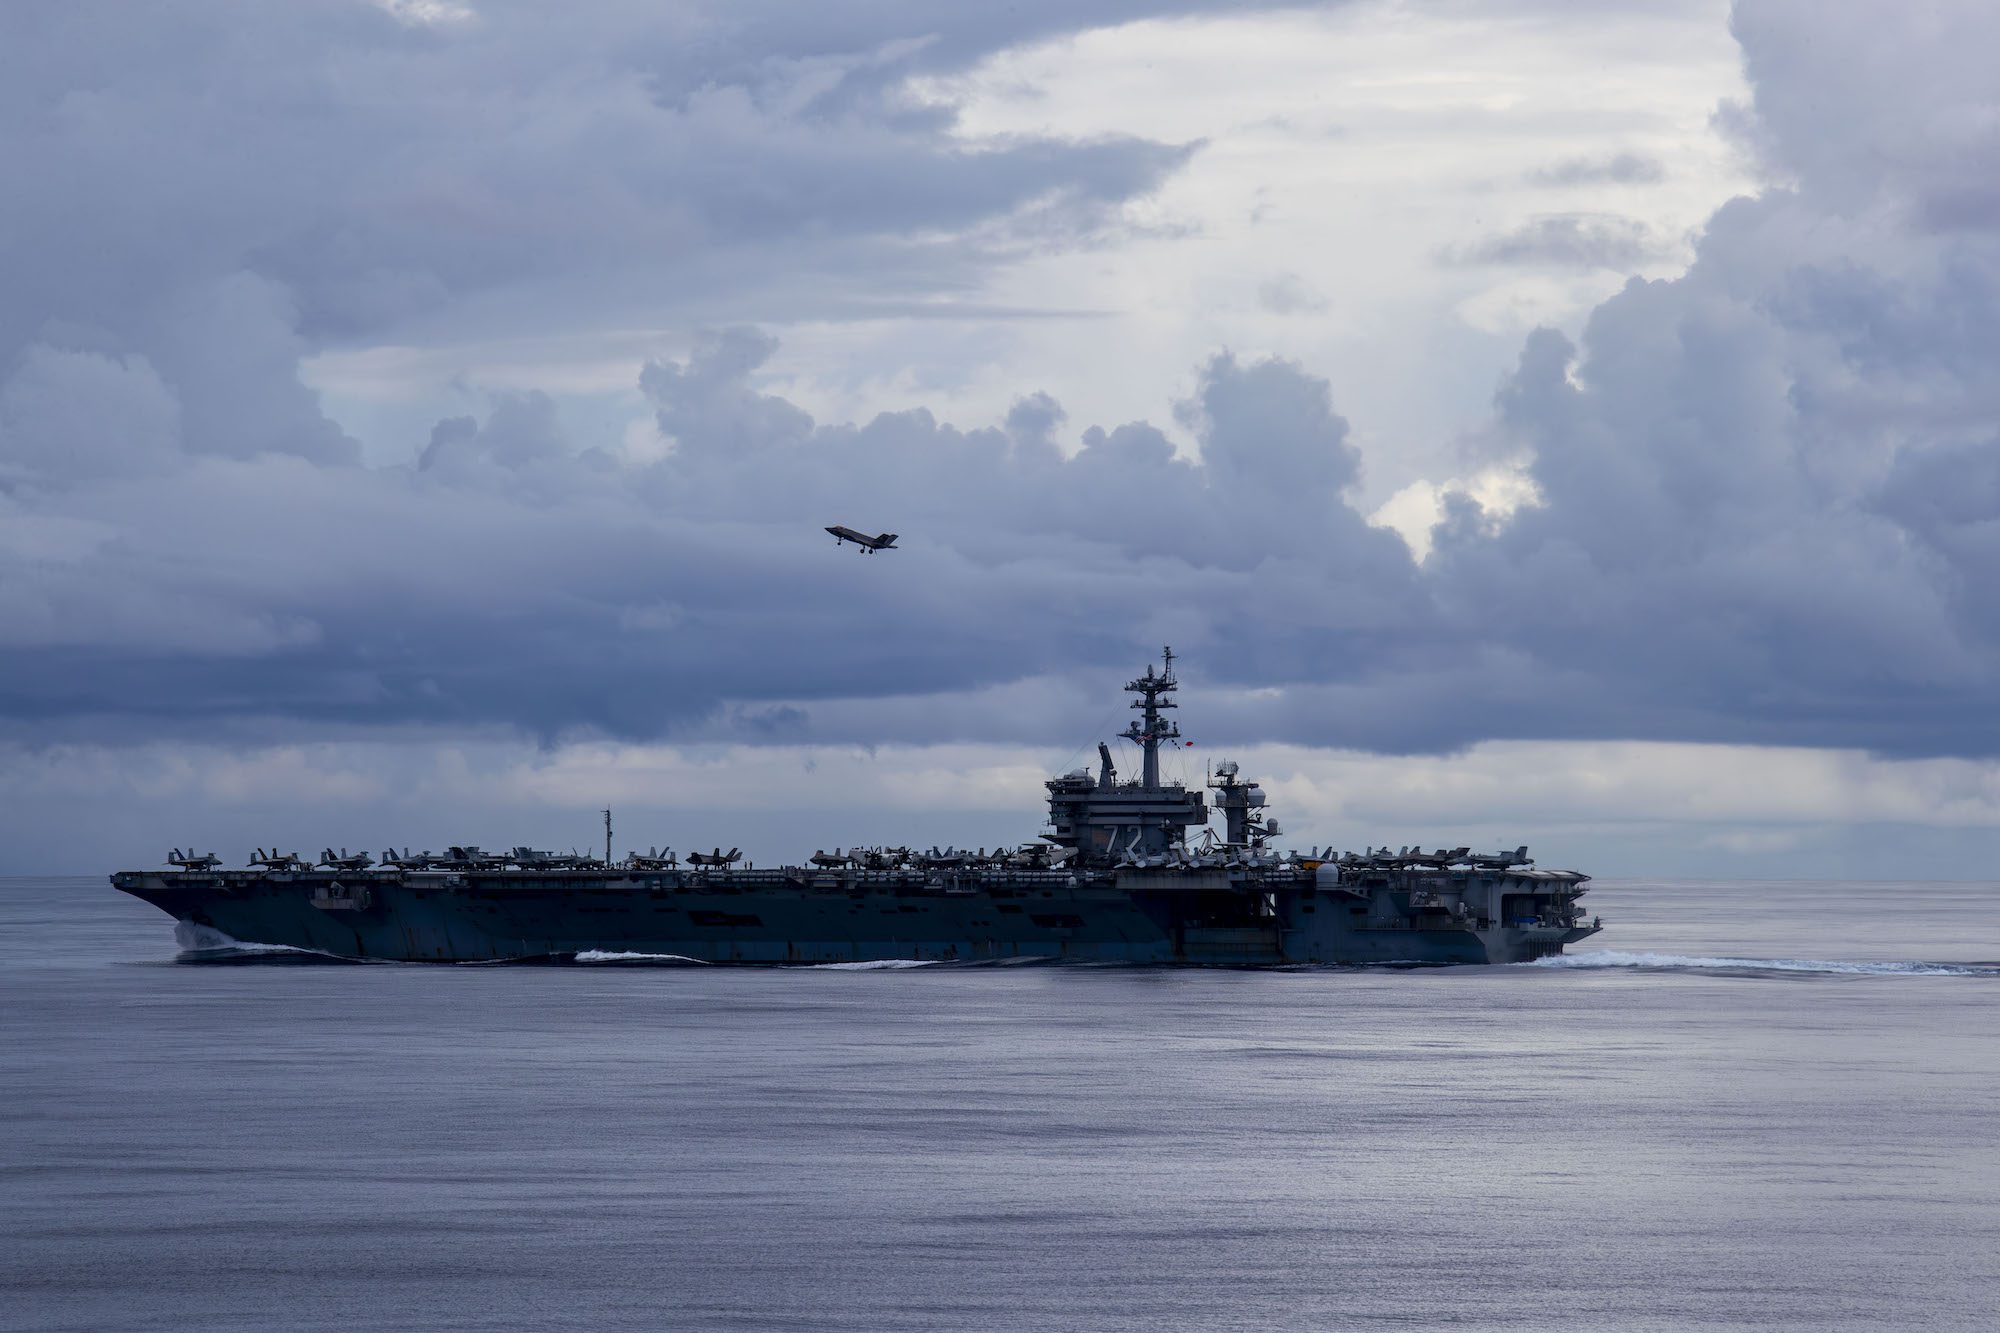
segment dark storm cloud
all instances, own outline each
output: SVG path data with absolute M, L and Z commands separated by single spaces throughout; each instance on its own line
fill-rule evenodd
M 0 605 L 11 650 L 0 664 L 0 693 L 16 716 L 73 718 L 108 713 L 164 720 L 256 714 L 330 722 L 515 722 L 549 735 L 576 726 L 644 736 L 709 722 L 727 701 L 928 694 L 1127 659 L 1134 645 L 1273 613 L 1294 578 L 1348 588 L 1340 624 L 1366 626 L 1413 586 L 1415 570 L 1398 538 L 1366 525 L 1343 501 L 1358 460 L 1322 383 L 1283 363 L 1215 358 L 1187 409 L 1210 461 L 1186 461 L 1150 426 L 1088 431 L 1073 458 L 1047 441 L 1061 410 L 1046 398 L 1025 399 L 1004 430 L 959 431 L 920 411 L 884 414 L 860 426 L 824 426 L 747 383 L 772 344 L 747 330 L 709 336 L 687 363 L 650 366 L 644 380 L 674 452 L 642 468 L 564 452 L 545 398 L 506 399 L 485 419 L 440 422 L 420 469 L 325 469 L 297 459 L 208 460 L 165 476 L 42 494 L 30 511 L 44 524 L 77 524 L 78 540 Z M 835 520 L 901 529 L 907 550 L 865 561 L 831 549 L 819 526 Z M 1247 606 L 1241 584 L 1262 570 L 1279 586 Z
M 1184 150 L 1148 141 L 1027 138 L 969 149 L 949 135 L 954 109 L 911 100 L 909 75 L 948 70 L 1018 41 L 1137 16 L 1203 7 L 1169 0 L 975 7 L 954 15 L 913 3 L 849 5 L 608 3 L 567 9 L 487 0 L 467 22 L 414 27 L 361 0 L 164 7 L 30 1 L 0 11 L 0 82 L 7 86 L 0 152 L 39 188 L 14 195 L 3 228 L 9 251 L 41 257 L 12 275 L 0 342 L 22 340 L 50 318 L 79 323 L 149 311 L 245 269 L 286 290 L 298 328 L 354 336 L 423 318 L 448 319 L 475 296 L 531 325 L 542 311 L 507 298 L 537 285 L 594 276 L 644 302 L 683 302 L 712 282 L 741 295 L 745 277 L 774 267 L 757 294 L 778 291 L 829 254 L 876 261 L 871 277 L 922 281 L 931 270 L 899 252 L 925 237 L 931 266 L 950 266 L 953 234 L 1025 211 L 1039 236 L 1089 230 L 1176 165 Z
M 723 678 L 677 683 L 655 667 L 652 627 L 744 616 L 765 597 L 771 535 L 743 486 L 730 510 L 670 479 L 656 496 L 593 449 L 573 450 L 547 397 L 530 392 L 500 401 L 485 419 L 439 422 L 416 470 L 361 471 L 356 446 L 300 379 L 300 359 L 337 338 L 386 340 L 400 330 L 494 334 L 634 311 L 669 322 L 726 292 L 732 307 L 795 316 L 822 305 L 893 302 L 961 290 L 993 254 L 1093 240 L 1187 156 L 1185 147 L 1123 137 L 1082 141 L 1026 136 L 971 147 L 951 136 L 954 108 L 912 98 L 909 77 L 950 71 L 1011 44 L 1090 26 L 1203 7 L 1179 2 L 1032 3 L 944 12 L 925 4 L 601 4 L 560 12 L 538 4 L 374 5 L 351 0 L 155 6 L 30 1 L 0 8 L 0 166 L 15 183 L 0 222 L 0 607 L 7 621 L 0 704 L 12 718 L 503 717 L 544 729 L 579 723 L 632 732 L 701 710 Z M 687 445 L 687 463 L 737 442 L 778 450 L 802 414 L 751 396 L 741 380 L 766 349 L 724 339 L 687 369 L 703 382 L 657 383 L 665 426 L 738 430 Z M 744 649 L 759 670 L 789 657 L 789 638 Z M 923 436 L 914 417 L 857 438 Z M 826 602 L 790 612 L 783 596 L 772 606 L 810 628 Z M 735 572 L 701 585 L 691 570 Z
M 0 216 L 0 362 L 16 437 L 9 462 L 49 478 L 107 467 L 106 449 L 125 450 L 142 467 L 168 437 L 189 454 L 289 453 L 323 462 L 353 461 L 358 450 L 299 380 L 299 360 L 333 340 L 544 332 L 584 319 L 698 322 L 726 303 L 730 318 L 777 318 L 963 290 L 994 254 L 1097 237 L 1186 158 L 1188 147 L 1131 138 L 1021 138 L 970 146 L 951 135 L 953 107 L 914 101 L 909 76 L 950 70 L 1018 40 L 1194 6 L 1178 3 L 1022 4 L 941 14 L 928 5 L 599 4 L 569 10 L 488 0 L 459 22 L 399 21 L 453 6 L 383 6 L 350 0 L 162 6 L 28 1 L 0 7 L 0 165 L 15 185 Z M 69 463 L 51 438 L 129 439 L 87 446 Z
M 7 8 L 1 139 L 12 178 L 50 181 L 0 222 L 0 718 L 26 739 L 118 724 L 134 735 L 355 726 L 811 740 L 1046 738 L 1081 694 L 1168 641 L 1226 698 L 1209 727 L 1232 736 L 1439 750 L 1491 737 L 1699 738 L 1963 753 L 2000 752 L 2000 597 L 1995 596 L 2000 240 L 1973 209 L 1938 227 L 1936 202 L 1994 158 L 1987 11 L 1944 7 L 1929 28 L 1887 28 L 1804 5 L 1750 4 L 1737 17 L 1757 100 L 1733 122 L 1785 188 L 1720 210 L 1681 279 L 1630 283 L 1570 338 L 1537 332 L 1498 395 L 1491 439 L 1528 463 L 1540 502 L 1503 518 L 1454 495 L 1425 565 L 1352 505 L 1361 459 L 1329 383 L 1284 360 L 1217 354 L 1176 414 L 1200 453 L 1186 457 L 1152 424 L 1078 425 L 1031 385 L 1001 425 L 962 428 L 916 408 L 831 424 L 758 387 L 772 338 L 728 327 L 640 377 L 670 453 L 640 465 L 567 430 L 553 399 L 525 392 L 439 424 L 412 467 L 368 468 L 297 377 L 298 358 L 334 331 L 506 316 L 612 290 L 631 301 L 748 274 L 792 302 L 842 288 L 945 289 L 992 247 L 1088 239 L 1179 159 L 1170 145 L 1035 140 L 970 154 L 944 136 L 950 111 L 908 102 L 904 78 L 1085 19 L 1031 5 L 936 31 L 900 5 L 782 24 L 777 11 L 484 8 L 463 30 L 410 28 L 360 5 L 212 9 L 206 25 L 120 7 L 115 27 L 89 6 Z M 1491 261 L 1619 266 L 1639 240 L 1571 216 Z M 831 521 L 904 533 L 902 551 L 861 558 L 819 532 Z

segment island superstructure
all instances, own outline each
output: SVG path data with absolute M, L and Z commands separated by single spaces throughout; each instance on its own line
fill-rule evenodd
M 612 863 L 584 855 L 455 846 L 440 854 L 385 853 L 382 859 L 328 849 L 317 864 L 261 847 L 250 868 L 236 870 L 176 848 L 172 870 L 118 872 L 111 883 L 187 924 L 247 943 L 282 945 L 353 959 L 452 961 L 650 956 L 714 963 L 826 963 L 1048 959 L 1231 965 L 1521 962 L 1549 955 L 1599 929 L 1580 907 L 1588 875 L 1536 868 L 1523 846 L 1509 853 L 1408 847 L 1348 853 L 1280 851 L 1262 788 L 1228 761 L 1214 765 L 1200 790 L 1161 777 L 1161 747 L 1179 742 L 1172 652 L 1125 685 L 1137 715 L 1120 735 L 1139 747 L 1138 775 L 1121 779 L 1108 746 L 1098 744 L 1098 770 L 1078 769 L 1047 781 L 1049 825 L 1036 842 L 990 852 L 867 846 L 814 855 L 804 866 L 738 866 L 736 849 L 678 856 L 657 850 Z M 1221 836 L 1208 826 L 1212 810 L 1223 815 Z

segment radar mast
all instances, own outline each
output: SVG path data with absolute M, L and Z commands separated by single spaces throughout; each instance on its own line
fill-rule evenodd
M 1143 711 L 1141 718 L 1135 719 L 1120 735 L 1140 745 L 1143 751 L 1141 790 L 1156 791 L 1160 789 L 1158 751 L 1161 741 L 1180 739 L 1177 723 L 1162 718 L 1160 710 L 1178 707 L 1173 700 L 1165 697 L 1178 689 L 1172 670 L 1173 655 L 1171 646 L 1163 648 L 1163 668 L 1157 674 L 1149 663 L 1144 675 L 1131 680 L 1124 688 L 1140 696 L 1130 706 Z
M 1170 647 L 1159 670 L 1149 665 L 1144 674 L 1130 681 L 1124 688 L 1139 697 L 1130 705 L 1141 712 L 1119 735 L 1141 746 L 1143 758 L 1140 778 L 1119 782 L 1107 748 L 1100 743 L 1101 768 L 1094 779 L 1085 768 L 1049 780 L 1050 830 L 1042 836 L 1059 845 L 1077 848 L 1085 863 L 1161 864 L 1184 849 L 1187 828 L 1206 825 L 1208 813 L 1203 792 L 1188 792 L 1182 784 L 1161 782 L 1158 747 L 1181 737 L 1177 725 L 1163 717 L 1163 711 L 1177 706 L 1169 696 L 1177 689 Z

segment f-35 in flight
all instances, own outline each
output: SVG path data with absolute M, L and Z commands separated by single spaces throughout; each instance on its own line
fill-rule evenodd
M 837 547 L 841 542 L 853 542 L 866 554 L 893 548 L 899 534 L 893 533 L 883 533 L 872 537 L 844 525 L 833 525 L 823 529 L 836 538 Z

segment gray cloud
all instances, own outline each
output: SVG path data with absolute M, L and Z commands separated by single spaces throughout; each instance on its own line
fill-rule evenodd
M 9 480 L 45 484 L 79 478 L 153 473 L 171 468 L 179 460 L 182 436 L 180 402 L 145 358 L 63 349 L 39 343 L 21 352 L 13 374 L 0 385 L 0 458 L 5 458 Z
M 1562 709 L 1523 700 L 1529 729 L 1848 744 L 1899 753 L 1995 753 L 2000 602 L 1987 592 L 2000 499 L 1992 483 L 2000 395 L 1983 369 L 1999 339 L 2000 238 L 1991 231 L 1931 229 L 1924 208 L 1944 176 L 1937 130 L 1950 125 L 1958 163 L 1973 168 L 1995 142 L 1988 87 L 1961 52 L 1991 42 L 1997 22 L 1985 9 L 1946 6 L 1923 35 L 1845 21 L 1827 25 L 1818 6 L 1743 4 L 1736 20 L 1755 85 L 1759 152 L 1795 186 L 1726 205 L 1710 222 L 1690 272 L 1674 282 L 1634 282 L 1592 314 L 1578 346 L 1546 330 L 1531 340 L 1498 401 L 1499 425 L 1527 450 L 1544 504 L 1494 525 L 1465 497 L 1454 502 L 1429 571 L 1446 610 L 1535 627 L 1513 639 L 1525 663 L 1574 676 L 1579 688 Z
M 1599 184 L 1654 184 L 1665 179 L 1664 167 L 1655 156 L 1627 151 L 1604 157 L 1567 158 L 1529 173 L 1528 180 L 1536 185 L 1569 186 Z
M 1446 259 L 1455 264 L 1625 270 L 1664 256 L 1672 248 L 1648 225 L 1636 219 L 1604 214 L 1573 213 L 1539 217 L 1514 229 L 1486 237 L 1448 253 Z
M 300 358 L 333 345 L 539 334 L 626 320 L 652 325 L 788 318 L 963 292 L 997 255 L 1085 243 L 1115 233 L 1127 202 L 1152 191 L 1191 149 L 1142 139 L 1029 136 L 970 146 L 953 135 L 955 108 L 911 99 L 909 76 L 953 69 L 1011 43 L 1126 18 L 1200 8 L 1174 0 L 1015 5 L 943 18 L 928 7 L 887 1 L 825 13 L 792 5 L 610 3 L 563 15 L 517 0 L 481 0 L 471 21 L 424 26 L 359 0 L 162 7 L 33 1 L 0 7 L 0 166 L 18 183 L 0 217 L 0 367 L 9 467 L 41 477 L 163 465 L 163 452 L 240 457 L 279 452 L 330 464 L 354 462 L 358 449 L 299 379 Z
M 566 459 L 569 452 L 553 400 L 539 392 L 499 396 L 484 424 L 469 415 L 439 420 L 417 462 L 419 471 L 451 471 L 493 466 L 515 469 Z
M 1491 436 L 1529 464 L 1541 501 L 1503 520 L 1454 495 L 1425 565 L 1350 504 L 1361 461 L 1331 384 L 1285 360 L 1215 355 L 1176 415 L 1198 457 L 1146 422 L 1072 427 L 1055 401 L 1027 390 L 1001 425 L 953 426 L 918 408 L 826 423 L 760 385 L 772 337 L 729 325 L 640 377 L 668 454 L 639 465 L 566 428 L 550 398 L 526 392 L 439 424 L 413 466 L 369 468 L 297 376 L 298 357 L 335 336 L 660 298 L 678 316 L 739 281 L 746 308 L 867 287 L 945 292 L 994 245 L 1092 236 L 1179 159 L 1171 145 L 1040 140 L 969 154 L 945 136 L 950 110 L 906 104 L 902 78 L 1073 22 L 1048 6 L 934 35 L 899 5 L 780 28 L 775 10 L 693 27 L 649 9 L 546 19 L 538 8 L 492 6 L 462 35 L 411 29 L 359 6 L 233 10 L 209 27 L 86 6 L 4 11 L 1 142 L 11 174 L 52 184 L 0 220 L 0 723 L 13 738 L 399 732 L 819 740 L 1036 738 L 1077 725 L 1075 699 L 1168 640 L 1217 696 L 1215 734 L 1438 751 L 1492 737 L 1624 737 L 1854 745 L 1904 753 L 2000 753 L 2000 598 L 1993 593 L 2000 237 L 1976 209 L 1937 226 L 1936 201 L 1991 159 L 1990 86 L 1974 60 L 1995 21 L 1971 5 L 1921 32 L 1763 2 L 1739 9 L 1761 159 L 1796 185 L 1722 208 L 1678 280 L 1630 283 L 1571 338 L 1536 333 L 1498 395 Z M 1628 220 L 1565 215 L 1488 243 L 1479 262 L 1626 266 L 1653 238 Z M 894 557 L 835 552 L 818 529 L 836 520 L 905 534 Z
M 1271 313 L 1282 315 L 1307 315 L 1325 313 L 1329 308 L 1329 301 L 1301 276 L 1295 273 L 1286 272 L 1274 275 L 1260 284 L 1257 293 L 1260 306 Z
M 1180 162 L 1183 149 L 1140 140 L 1027 138 L 971 149 L 952 138 L 953 108 L 912 102 L 903 90 L 910 74 L 946 70 L 1018 41 L 1121 19 L 1202 7 L 1173 1 L 1012 5 L 943 22 L 926 6 L 886 2 L 819 13 L 793 5 L 611 3 L 560 17 L 532 4 L 485 2 L 476 22 L 421 29 L 355 0 L 164 10 L 85 2 L 10 6 L 0 17 L 0 78 L 10 89 L 0 155 L 38 181 L 0 221 L 10 252 L 40 257 L 11 276 L 0 345 L 22 341 L 50 317 L 125 327 L 138 306 L 203 299 L 207 287 L 245 270 L 282 289 L 287 320 L 310 336 L 352 337 L 473 317 L 532 325 L 547 318 L 558 284 L 600 316 L 616 292 L 634 309 L 719 296 L 777 302 L 808 274 L 799 302 L 825 297 L 842 260 L 919 292 L 1019 225 L 1043 242 L 1097 229 Z
M 280 457 L 202 460 L 161 478 L 109 480 L 35 496 L 31 511 L 46 522 L 92 523 L 116 537 L 49 563 L 6 612 L 0 690 L 15 717 L 63 727 L 105 715 L 173 727 L 244 715 L 318 723 L 518 724 L 548 736 L 576 729 L 649 736 L 773 714 L 734 705 L 874 695 L 917 695 L 1125 660 L 1136 641 L 1234 633 L 1258 613 L 1229 590 L 1260 569 L 1280 588 L 1302 578 L 1348 589 L 1340 620 L 1366 625 L 1416 573 L 1400 542 L 1344 505 L 1359 461 L 1323 384 L 1284 362 L 1213 359 L 1184 415 L 1203 440 L 1206 462 L 1188 462 L 1147 425 L 1087 430 L 1073 458 L 1050 445 L 1061 409 L 1043 396 L 1023 400 L 1004 429 L 961 431 L 918 411 L 884 414 L 865 424 L 825 426 L 749 384 L 771 341 L 738 330 L 705 338 L 689 362 L 650 365 L 643 380 L 675 449 L 659 463 L 631 467 L 567 450 L 546 398 L 501 399 L 485 418 L 441 421 L 419 468 L 332 468 Z M 839 519 L 906 532 L 897 557 L 857 562 L 825 549 L 819 526 Z

